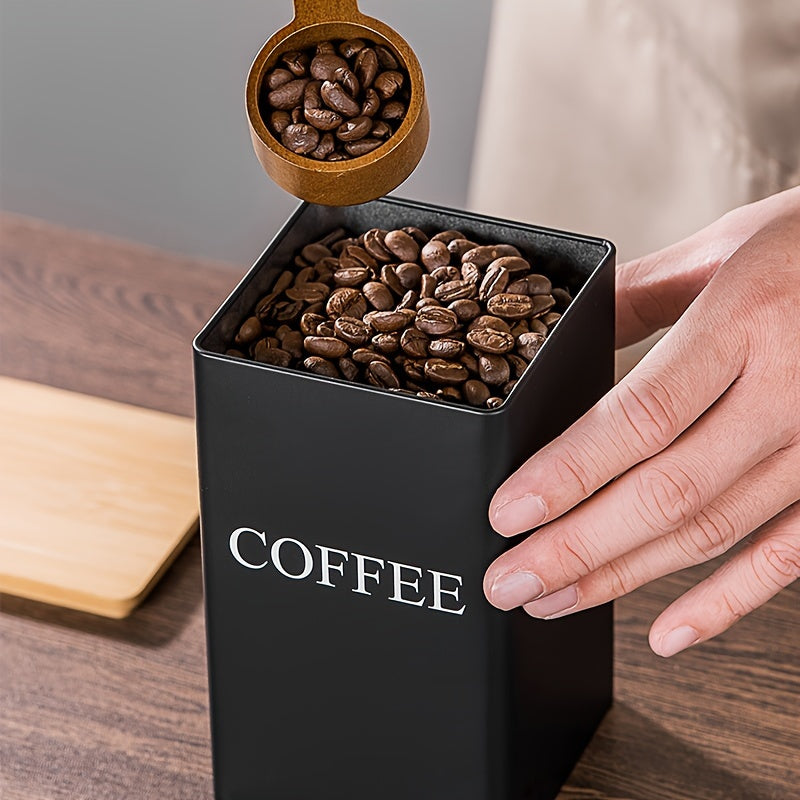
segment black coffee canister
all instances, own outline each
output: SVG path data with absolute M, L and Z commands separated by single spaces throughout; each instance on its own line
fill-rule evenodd
M 491 531 L 486 512 L 492 492 L 524 459 L 567 427 L 609 389 L 613 383 L 614 247 L 607 241 L 396 199 L 384 199 L 353 207 L 334 208 L 302 204 L 194 342 L 202 533 L 215 787 L 217 800 L 448 800 L 541 800 L 554 797 L 612 700 L 612 608 L 610 604 L 558 620 L 537 622 L 519 609 L 505 613 L 491 607 L 482 593 L 484 569 L 510 542 Z M 225 349 L 238 325 L 302 246 L 340 226 L 355 232 L 415 225 L 430 233 L 454 227 L 480 243 L 507 242 L 519 247 L 538 269 L 572 292 L 574 300 L 503 405 L 493 411 L 434 401 L 225 356 Z

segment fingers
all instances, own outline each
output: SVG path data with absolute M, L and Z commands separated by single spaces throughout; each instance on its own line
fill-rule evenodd
M 671 533 L 649 542 L 612 560 L 570 586 L 571 592 L 562 591 L 525 605 L 524 611 L 537 618 L 553 618 L 602 604 L 622 596 L 655 579 L 675 571 L 715 558 L 797 500 L 800 493 L 796 477 L 800 472 L 800 446 L 779 451 L 755 466 L 729 489 L 713 501 L 691 520 Z
M 765 525 L 747 546 L 708 578 L 683 595 L 666 609 L 652 625 L 649 638 L 651 647 L 656 654 L 669 657 L 693 645 L 710 639 L 726 630 L 742 617 L 759 607 L 800 576 L 800 504 L 796 503 Z
M 568 586 L 627 553 L 678 528 L 699 513 L 754 466 L 785 444 L 774 435 L 766 436 L 759 421 L 747 416 L 749 388 L 746 383 L 738 383 L 715 407 L 715 413 L 704 417 L 672 444 L 668 451 L 657 455 L 634 468 L 575 509 L 568 515 L 549 524 L 520 544 L 502 554 L 487 570 L 485 584 L 489 601 L 503 609 L 520 605 Z M 534 575 L 539 584 L 521 585 L 519 574 Z M 526 593 L 535 588 L 539 590 L 535 595 Z
M 719 307 L 705 309 L 698 303 L 699 308 L 690 310 L 682 324 L 669 332 L 630 374 L 563 434 L 533 456 L 498 489 L 490 504 L 489 519 L 495 530 L 504 535 L 515 535 L 561 515 L 616 476 L 666 447 L 720 397 L 740 373 L 746 356 L 736 335 L 714 336 L 714 328 L 721 324 Z

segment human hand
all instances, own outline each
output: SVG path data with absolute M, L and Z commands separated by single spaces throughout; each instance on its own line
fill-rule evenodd
M 710 576 L 672 603 L 652 624 L 649 639 L 653 651 L 665 657 L 717 635 L 800 576 L 800 360 L 800 187 L 735 210 L 685 241 L 617 268 L 617 346 L 628 345 L 671 323 L 676 323 L 635 368 L 566 432 L 529 459 L 496 491 L 489 508 L 490 523 L 501 535 L 512 536 L 541 525 L 526 540 L 499 556 L 486 572 L 483 589 L 491 603 L 504 611 L 521 605 L 532 616 L 550 619 L 605 603 L 665 574 L 714 558 L 751 533 L 749 542 Z

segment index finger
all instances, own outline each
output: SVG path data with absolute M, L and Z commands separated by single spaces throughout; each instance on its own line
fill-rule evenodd
M 529 459 L 499 487 L 490 504 L 489 519 L 494 529 L 503 535 L 512 536 L 552 520 L 569 510 L 619 474 L 664 449 L 722 395 L 741 372 L 744 355 L 735 335 L 714 336 L 710 326 L 723 330 L 730 319 L 713 321 L 713 316 L 722 316 L 724 310 L 692 308 L 684 317 L 625 378 L 567 430 Z

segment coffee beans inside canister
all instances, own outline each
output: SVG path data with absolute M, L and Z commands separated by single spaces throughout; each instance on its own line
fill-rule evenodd
M 389 47 L 363 39 L 323 41 L 306 49 L 282 53 L 264 78 L 259 100 L 262 117 L 271 133 L 292 153 L 320 161 L 341 161 L 365 155 L 378 148 L 396 132 L 406 115 L 410 98 L 410 79 L 399 57 Z
M 272 367 L 300 369 L 323 377 L 364 383 L 383 390 L 410 393 L 427 400 L 464 403 L 477 408 L 500 408 L 573 298 L 567 290 L 556 287 L 514 245 L 476 243 L 468 233 L 451 229 L 429 235 L 413 225 L 389 230 L 373 228 L 357 236 L 338 229 L 315 241 L 305 243 L 294 256 L 294 268 L 281 271 L 269 292 L 259 299 L 234 333 L 225 352 L 235 358 L 249 358 Z M 343 70 L 333 50 L 327 50 L 325 59 L 315 64 L 313 74 Z M 362 58 L 354 77 L 369 76 L 382 62 L 369 56 Z M 288 61 L 284 72 L 291 76 L 312 68 L 299 56 Z M 284 87 L 296 79 L 280 73 L 271 82 Z M 340 71 L 341 84 L 352 83 L 353 77 Z M 348 52 L 358 46 L 354 39 L 344 50 Z M 382 91 L 392 90 L 389 82 Z

